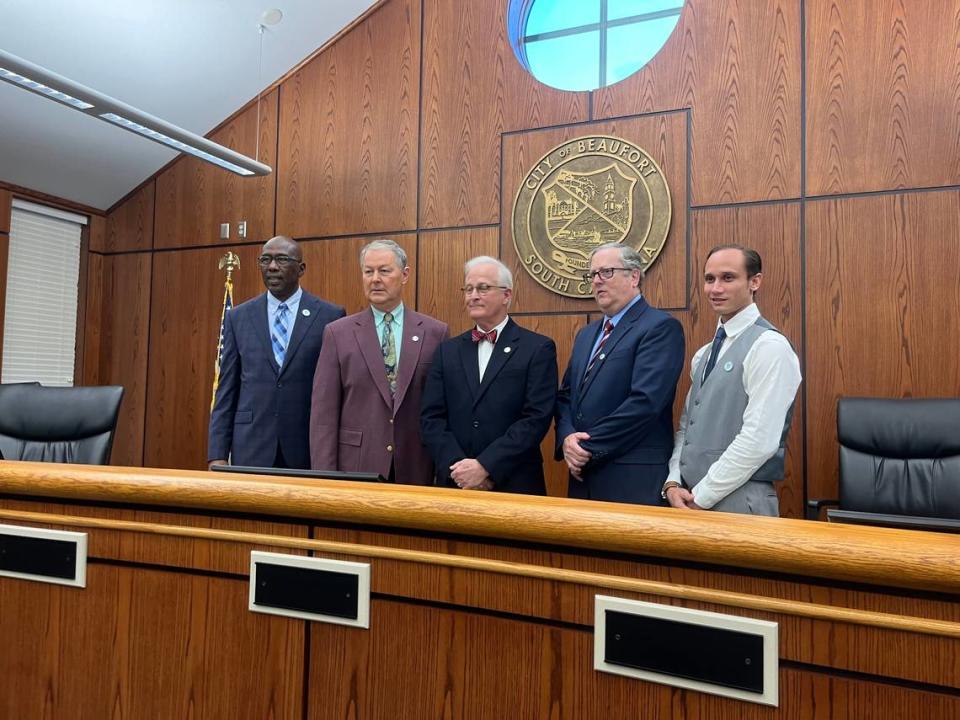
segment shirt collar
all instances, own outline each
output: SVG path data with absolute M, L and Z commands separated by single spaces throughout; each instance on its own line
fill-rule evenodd
M 607 318 L 615 327 L 627 312 L 642 298 L 642 293 L 639 294 L 632 300 L 614 316 Z
M 751 303 L 740 311 L 735 315 L 724 323 L 718 320 L 718 327 L 722 325 L 728 338 L 735 337 L 741 333 L 756 322 L 760 315 L 759 309 L 755 303 Z
M 504 328 L 509 321 L 509 314 L 497 325 L 492 329 L 496 331 L 498 339 L 502 333 Z M 481 332 L 485 332 L 476 324 L 476 329 Z
M 271 313 L 275 313 L 282 301 L 289 309 L 299 303 L 303 293 L 302 288 L 298 286 L 297 290 L 289 297 L 285 300 L 281 301 L 268 291 L 267 294 L 267 299 L 268 309 Z
M 391 311 L 394 323 L 396 323 L 402 326 L 403 322 L 404 304 L 401 302 L 395 309 Z M 375 321 L 375 325 L 380 326 L 384 323 L 384 318 L 386 313 L 370 305 Z

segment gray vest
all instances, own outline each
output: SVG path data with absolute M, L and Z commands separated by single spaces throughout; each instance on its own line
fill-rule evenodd
M 709 357 L 709 349 L 702 354 L 694 373 L 692 390 L 688 395 L 685 408 L 686 426 L 684 443 L 679 462 L 681 476 L 688 487 L 694 487 L 703 479 L 710 467 L 732 442 L 741 429 L 748 400 L 743 381 L 743 362 L 755 342 L 765 332 L 778 330 L 761 317 L 733 340 L 716 364 L 706 382 L 701 385 L 701 379 Z M 784 478 L 785 443 L 792 417 L 793 402 L 786 414 L 778 451 L 757 470 L 749 480 L 770 483 Z

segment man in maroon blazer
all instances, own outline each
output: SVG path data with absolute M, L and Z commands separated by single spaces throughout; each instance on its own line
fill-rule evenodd
M 410 275 L 405 251 L 392 240 L 374 240 L 361 250 L 360 259 L 364 292 L 371 307 L 327 325 L 314 377 L 310 426 L 310 452 L 312 469 L 378 473 L 392 482 L 423 485 L 433 484 L 434 468 L 428 452 L 421 442 L 419 420 L 422 391 L 435 350 L 448 334 L 447 325 L 404 306 L 401 295 Z

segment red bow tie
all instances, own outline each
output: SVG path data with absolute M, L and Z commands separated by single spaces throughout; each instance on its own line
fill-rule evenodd
M 485 340 L 493 344 L 496 344 L 497 334 L 496 328 L 488 332 L 483 332 L 476 328 L 474 328 L 471 335 L 473 342 L 478 343 Z

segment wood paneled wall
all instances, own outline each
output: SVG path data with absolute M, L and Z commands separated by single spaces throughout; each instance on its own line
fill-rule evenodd
M 910 4 L 895 0 L 747 0 L 737 3 L 687 0 L 675 31 L 661 52 L 635 76 L 595 93 L 564 93 L 537 83 L 516 62 L 504 26 L 509 1 L 385 0 L 357 25 L 281 82 L 262 102 L 259 128 L 253 104 L 216 132 L 217 140 L 250 153 L 260 133 L 260 155 L 276 169 L 266 180 L 239 180 L 189 159 L 181 159 L 112 210 L 87 287 L 102 309 L 88 325 L 99 380 L 129 385 L 117 459 L 173 467 L 201 467 L 221 290 L 219 223 L 247 219 L 251 229 L 238 278 L 238 302 L 259 291 L 255 246 L 276 231 L 304 240 L 307 288 L 354 310 L 362 306 L 355 251 L 374 235 L 394 236 L 416 260 L 407 301 L 461 329 L 465 326 L 457 291 L 462 260 L 478 253 L 499 254 L 516 269 L 516 318 L 555 337 L 564 364 L 574 335 L 595 309 L 592 303 L 552 296 L 527 277 L 515 258 L 508 220 L 516 185 L 529 162 L 565 138 L 606 131 L 632 138 L 655 156 L 670 181 L 675 215 L 667 245 L 648 276 L 648 299 L 676 314 L 687 331 L 688 356 L 711 338 L 715 319 L 701 300 L 699 279 L 705 253 L 715 243 L 737 241 L 758 247 L 766 262 L 760 308 L 787 335 L 801 356 L 805 377 L 797 403 L 781 506 L 786 514 L 800 515 L 804 499 L 836 493 L 835 407 L 839 395 L 957 395 L 960 381 L 955 324 L 960 305 L 954 268 L 958 265 L 960 156 L 960 0 Z M 550 462 L 550 491 L 564 492 L 563 469 Z M 689 385 L 685 374 L 677 404 Z
M 10 229 L 12 205 L 12 193 L 8 190 L 0 188 L 0 234 L 9 234 Z
M 6 281 L 8 266 L 9 244 L 9 234 L 11 221 L 12 203 L 12 193 L 6 189 L 0 188 L 0 361 L 2 361 L 3 337 L 2 328 L 5 315 Z

